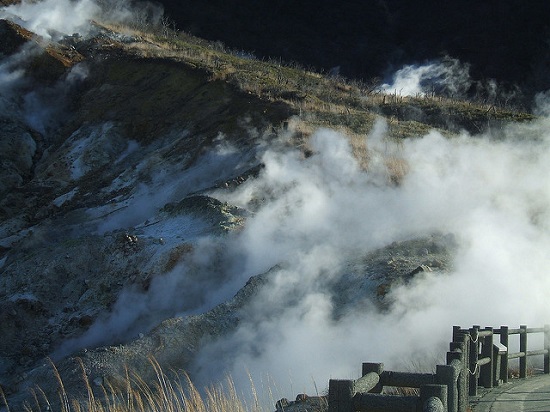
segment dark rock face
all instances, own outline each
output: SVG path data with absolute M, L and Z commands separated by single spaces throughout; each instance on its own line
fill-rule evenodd
M 335 306 L 335 317 L 354 306 L 368 305 L 374 301 L 378 305 L 379 309 L 384 310 L 391 306 L 391 301 L 388 297 L 391 289 L 399 285 L 405 285 L 417 275 L 423 272 L 434 272 L 444 273 L 450 270 L 453 253 L 457 245 L 452 235 L 434 234 L 426 237 L 393 243 L 385 247 L 369 253 L 353 262 L 351 262 L 345 274 L 335 283 L 333 299 Z M 375 296 L 371 293 L 374 288 Z
M 0 53 L 6 55 L 10 55 L 14 53 L 24 44 L 32 37 L 32 33 L 25 30 L 13 23 L 9 21 L 5 20 L 0 20 Z

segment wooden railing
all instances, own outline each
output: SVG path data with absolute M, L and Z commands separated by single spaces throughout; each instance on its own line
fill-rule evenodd
M 354 412 L 358 411 L 399 412 L 427 411 L 432 412 L 465 412 L 469 408 L 470 396 L 477 396 L 478 387 L 491 388 L 509 381 L 509 360 L 519 358 L 519 379 L 528 377 L 527 356 L 543 356 L 543 373 L 550 374 L 550 326 L 546 325 L 542 328 L 529 328 L 523 325 L 516 329 L 511 329 L 504 325 L 497 329 L 490 327 L 482 329 L 477 325 L 465 330 L 458 326 L 453 327 L 453 339 L 446 357 L 446 365 L 436 365 L 436 373 L 418 373 L 385 371 L 383 363 L 362 363 L 362 377 L 356 380 L 341 380 L 331 379 L 329 383 L 328 412 Z M 543 349 L 529 351 L 527 347 L 528 334 L 542 333 L 544 337 Z M 394 395 L 382 394 L 383 387 L 416 388 L 418 395 Z M 519 351 L 513 352 L 509 348 L 511 335 L 519 335 Z M 500 336 L 499 342 L 495 342 L 495 334 Z

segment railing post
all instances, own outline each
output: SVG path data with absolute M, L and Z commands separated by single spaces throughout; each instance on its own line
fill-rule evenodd
M 459 331 L 455 328 L 453 331 L 453 342 L 450 343 L 450 352 L 447 353 L 447 366 L 438 365 L 436 371 L 436 378 L 438 382 L 448 386 L 447 394 L 447 410 L 451 412 L 459 412 L 466 411 L 468 404 L 468 391 L 467 356 L 469 340 L 469 335 L 463 331 Z
M 508 356 L 510 352 L 509 347 L 509 335 L 508 330 L 509 330 L 508 326 L 500 326 L 500 343 L 507 348 L 507 352 L 505 356 L 501 359 L 501 363 L 500 376 L 504 383 L 508 383 L 508 378 L 509 360 Z
M 462 346 L 462 353 L 461 360 L 462 364 L 458 379 L 459 403 L 459 411 L 466 411 L 469 405 L 469 387 L 468 389 L 469 375 L 468 369 L 469 361 L 470 336 L 466 333 L 461 334 Z
M 478 384 L 477 380 L 478 372 L 477 362 L 479 357 L 479 338 L 478 336 L 479 326 L 475 326 L 470 329 L 470 336 L 469 371 L 470 375 L 469 380 L 469 396 L 477 396 L 477 388 Z
M 328 412 L 354 412 L 354 406 L 353 401 L 354 393 L 354 380 L 337 380 L 331 379 L 329 381 Z
M 544 356 L 544 373 L 549 375 L 550 371 L 550 325 L 546 324 L 544 326 L 544 348 L 547 352 Z
M 526 357 L 527 351 L 527 325 L 521 325 L 520 327 L 521 331 L 520 336 L 520 352 L 524 352 L 524 356 L 520 357 L 519 362 L 520 374 L 520 378 L 526 378 L 527 374 L 527 355 Z
M 490 362 L 482 366 L 480 370 L 480 383 L 483 387 L 488 388 L 492 388 L 494 383 L 493 368 L 494 361 L 493 338 L 493 327 L 486 327 L 485 331 L 491 333 L 483 338 L 483 343 L 481 349 L 481 354 L 482 358 L 490 358 Z
M 447 390 L 448 389 L 446 385 L 432 384 L 427 385 L 420 386 L 420 400 L 423 410 L 431 412 L 434 411 L 448 411 L 447 404 L 448 393 Z M 438 402 L 430 402 L 432 398 L 438 398 L 441 404 Z
M 452 341 L 455 342 L 459 341 L 461 340 L 460 335 L 463 333 L 461 327 L 459 326 L 453 326 L 453 330 Z
M 463 332 L 459 333 L 453 333 L 453 341 L 450 345 L 450 352 L 447 353 L 447 365 L 451 365 L 454 360 L 456 359 L 460 361 L 460 367 L 458 371 L 457 378 L 455 385 L 457 393 L 457 410 L 462 411 L 461 407 L 464 403 L 464 397 L 468 398 L 468 374 L 463 372 L 467 369 L 467 362 L 469 335 Z M 448 393 L 454 393 L 450 388 Z
M 502 380 L 500 374 L 501 370 L 501 366 L 504 358 L 507 357 L 507 349 L 502 344 L 493 342 L 493 374 L 494 386 L 499 386 Z
M 458 412 L 457 408 L 458 398 L 455 398 L 456 389 L 455 391 L 456 382 L 454 382 L 454 374 L 453 367 L 449 365 L 436 365 L 435 370 L 436 382 L 442 385 L 446 385 L 448 389 L 447 390 L 447 398 L 448 412 Z

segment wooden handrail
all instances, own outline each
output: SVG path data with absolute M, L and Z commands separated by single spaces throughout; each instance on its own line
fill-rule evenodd
M 468 329 L 463 329 L 458 326 L 453 327 L 453 333 L 446 365 L 436 365 L 436 374 L 407 372 L 385 371 L 382 363 L 363 363 L 362 377 L 356 380 L 329 380 L 329 412 L 348 412 L 373 410 L 410 412 L 418 410 L 427 410 L 437 412 L 465 412 L 469 406 L 469 396 L 477 395 L 478 386 L 490 388 L 508 380 L 508 370 L 509 360 L 519 358 L 520 368 L 519 374 L 521 379 L 527 377 L 527 356 L 544 356 L 544 373 L 550 373 L 550 326 L 531 328 L 523 325 L 514 330 L 505 325 L 498 328 L 474 326 Z M 385 395 L 381 393 L 384 386 L 399 387 L 420 388 L 420 396 L 405 396 Z M 527 336 L 533 333 L 544 333 L 544 349 L 527 350 Z M 519 352 L 510 352 L 509 335 L 520 335 Z M 500 342 L 494 341 L 498 335 Z
M 388 371 L 384 371 L 380 376 L 380 383 L 384 386 L 398 387 L 419 388 L 425 385 L 432 384 L 436 383 L 436 379 L 434 374 L 428 373 L 417 373 Z
M 375 372 L 370 372 L 357 380 L 354 384 L 354 392 L 369 392 L 377 386 L 380 380 L 380 375 Z
M 478 333 L 478 337 L 480 338 L 489 337 L 487 336 L 491 336 L 495 333 L 491 330 L 486 330 L 482 331 L 479 331 Z
M 508 359 L 512 359 L 525 357 L 526 355 L 526 353 L 524 352 L 517 352 L 515 353 L 510 353 L 507 355 Z

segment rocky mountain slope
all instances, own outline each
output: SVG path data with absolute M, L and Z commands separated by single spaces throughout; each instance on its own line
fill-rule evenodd
M 44 50 L 32 50 L 27 58 L 8 42 L 4 50 L 8 64 L 17 58 L 25 59 L 23 67 L 36 68 L 21 85 L 16 85 L 3 116 L 2 261 L 2 371 L 4 392 L 10 393 L 14 378 L 59 347 L 61 343 L 87 330 L 100 314 L 112 309 L 121 291 L 128 288 L 144 291 L 194 251 L 196 240 L 205 235 L 219 235 L 242 226 L 245 212 L 199 193 L 220 185 L 237 184 L 257 167 L 257 137 L 269 140 L 289 113 L 284 105 L 268 104 L 220 81 L 209 81 L 207 73 L 168 59 L 138 57 L 126 51 L 116 39 L 117 33 L 100 29 L 92 41 L 70 44 L 48 44 Z M 20 47 L 34 47 L 34 37 L 17 25 L 3 20 L 2 32 L 19 40 Z M 24 113 L 26 104 L 59 106 L 41 107 L 46 113 L 31 112 L 28 116 L 44 116 L 30 124 Z M 33 102 L 21 101 L 15 93 L 25 94 Z M 155 324 L 149 321 L 143 326 L 146 331 Z M 155 321 L 163 320 L 159 312 Z
M 91 22 L 86 35 L 39 36 L 11 20 L 0 20 L 1 131 L 0 316 L 0 385 L 12 405 L 20 405 L 37 384 L 55 400 L 58 385 L 47 357 L 53 359 L 72 396 L 86 395 L 82 372 L 95 387 L 124 385 L 127 366 L 148 381 L 156 378 L 147 359 L 153 356 L 164 369 L 185 370 L 201 384 L 215 381 L 222 369 L 232 373 L 242 354 L 257 360 L 274 351 L 298 363 L 286 342 L 319 333 L 318 342 L 335 339 L 321 333 L 350 324 L 360 312 L 376 330 L 377 320 L 409 312 L 403 303 L 417 300 L 403 294 L 430 279 L 444 279 L 455 269 L 454 257 L 466 236 L 439 214 L 444 207 L 432 207 L 424 188 L 414 185 L 422 156 L 407 141 L 422 142 L 425 134 L 438 145 L 458 132 L 456 152 L 471 139 L 466 131 L 502 130 L 508 122 L 525 122 L 534 140 L 541 139 L 536 118 L 531 114 L 432 96 L 407 97 L 384 94 L 359 84 L 274 62 L 264 62 L 224 50 L 221 46 L 158 26 L 154 31 L 136 30 L 135 26 Z M 443 179 L 451 172 L 441 164 L 436 174 L 452 189 L 454 180 Z M 544 223 L 547 204 L 542 201 L 534 216 Z M 408 208 L 401 209 L 401 190 L 406 191 Z M 445 164 L 460 169 L 459 159 Z

